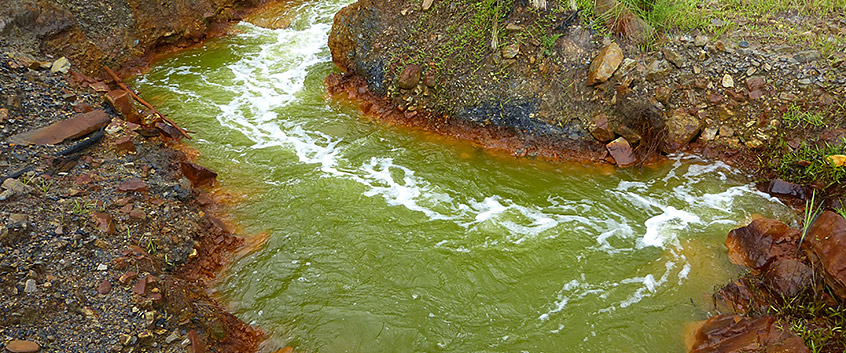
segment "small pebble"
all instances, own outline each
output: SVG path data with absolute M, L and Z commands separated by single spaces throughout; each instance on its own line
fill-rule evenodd
M 741 41 L 737 44 L 742 48 L 748 48 L 750 45 L 748 41 L 742 40 L 744 41 Z
M 25 287 L 24 291 L 27 293 L 32 293 L 36 292 L 37 288 L 36 285 L 36 281 L 33 279 L 28 279 L 25 283 Z
M 100 264 L 97 266 L 97 270 L 100 271 L 106 271 L 108 269 L 107 265 L 103 264 Z

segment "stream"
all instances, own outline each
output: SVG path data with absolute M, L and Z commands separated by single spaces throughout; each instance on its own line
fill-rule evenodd
M 263 248 L 236 260 L 217 290 L 238 317 L 271 333 L 271 341 L 304 352 L 682 352 L 686 323 L 707 318 L 711 292 L 739 275 L 739 269 L 728 261 L 724 244 L 727 232 L 755 216 L 791 219 L 791 210 L 756 189 L 725 164 L 677 154 L 665 165 L 654 168 L 618 170 L 490 154 L 466 143 L 369 120 L 351 105 L 327 98 L 322 79 L 336 70 L 326 44 L 333 15 L 350 1 L 297 2 L 287 10 L 292 22 L 287 29 L 268 30 L 246 23 L 236 25 L 239 34 L 208 41 L 204 46 L 161 60 L 132 83 L 145 98 L 196 135 L 191 145 L 200 151 L 202 164 L 218 171 L 224 187 L 250 196 L 235 208 L 235 217 L 248 233 L 268 232 L 270 236 Z

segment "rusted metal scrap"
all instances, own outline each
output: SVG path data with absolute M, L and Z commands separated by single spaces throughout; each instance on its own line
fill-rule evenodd
M 109 74 L 116 84 L 128 93 L 137 101 L 146 107 L 151 110 L 156 114 L 163 120 L 175 128 L 185 137 L 189 139 L 193 139 L 188 135 L 187 131 L 178 126 L 176 123 L 171 120 L 165 115 L 160 112 L 150 104 L 144 100 L 128 87 L 122 81 L 112 70 L 107 67 L 104 67 L 105 71 Z

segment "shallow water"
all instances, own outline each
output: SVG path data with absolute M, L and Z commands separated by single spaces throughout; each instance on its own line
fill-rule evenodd
M 725 165 L 677 155 L 667 166 L 637 172 L 631 169 L 608 174 L 594 168 L 491 155 L 467 144 L 369 121 L 351 107 L 326 99 L 322 78 L 335 70 L 326 43 L 333 14 L 348 1 L 322 1 L 299 4 L 291 28 L 273 31 L 246 24 L 238 25 L 243 34 L 211 41 L 204 46 L 162 61 L 133 83 L 146 98 L 185 127 L 197 132 L 193 145 L 201 151 L 203 164 L 220 171 L 223 186 L 252 195 L 235 212 L 247 231 L 271 233 L 264 248 L 237 261 L 218 289 L 238 316 L 271 332 L 275 341 L 304 352 L 493 351 L 558 352 L 682 352 L 684 324 L 707 317 L 708 293 L 737 275 L 738 269 L 728 262 L 723 244 L 727 232 L 755 214 L 788 219 L 789 209 L 760 193 Z

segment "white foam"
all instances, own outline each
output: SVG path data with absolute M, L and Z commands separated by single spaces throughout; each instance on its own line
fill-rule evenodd
M 664 247 L 666 242 L 677 240 L 675 233 L 669 230 L 683 230 L 691 223 L 697 223 L 701 222 L 698 216 L 685 211 L 679 210 L 671 206 L 665 206 L 661 214 L 652 217 L 645 221 L 646 230 L 645 234 L 638 242 L 637 246 L 640 248 L 649 246 Z

